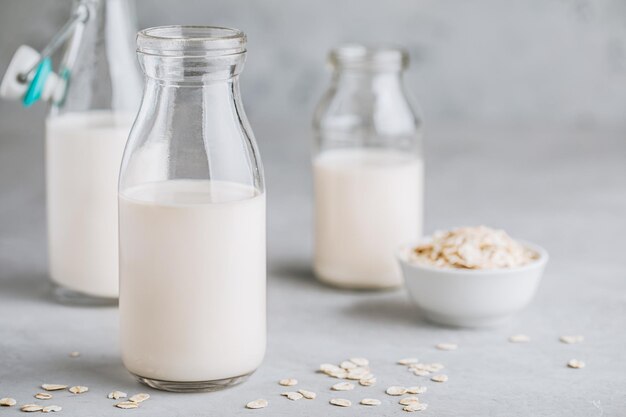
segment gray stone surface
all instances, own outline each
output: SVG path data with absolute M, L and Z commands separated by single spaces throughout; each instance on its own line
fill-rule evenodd
M 382 393 L 387 386 L 425 384 L 430 388 L 422 397 L 431 407 L 423 415 L 442 416 L 622 416 L 626 407 L 626 333 L 626 266 L 623 238 L 626 234 L 626 148 L 623 131 L 451 129 L 431 127 L 427 143 L 427 231 L 462 224 L 485 223 L 507 229 L 515 236 L 545 245 L 552 257 L 535 302 L 506 326 L 488 330 L 462 330 L 437 327 L 426 323 L 402 290 L 379 293 L 340 291 L 318 284 L 310 273 L 311 199 L 306 125 L 256 124 L 256 130 L 266 167 L 269 205 L 268 350 L 263 366 L 243 385 L 223 392 L 202 394 L 170 394 L 150 390 L 135 382 L 121 365 L 117 340 L 118 318 L 116 308 L 81 308 L 58 305 L 50 298 L 46 275 L 41 112 L 34 110 L 33 122 L 25 123 L 24 110 L 16 108 L 2 115 L 0 134 L 0 396 L 13 396 L 21 403 L 31 402 L 41 383 L 87 384 L 91 391 L 78 397 L 64 392 L 47 402 L 64 406 L 63 416 L 105 416 L 124 412 L 148 416 L 233 416 L 238 415 L 292 416 L 349 415 L 393 416 L 403 414 L 396 399 Z M 336 395 L 328 389 L 335 381 L 314 372 L 321 362 L 337 362 L 352 356 L 369 357 L 379 384 Z M 450 380 L 442 385 L 412 375 L 393 362 L 407 355 L 444 363 Z M 105 395 L 114 388 L 131 393 L 148 391 L 153 397 L 138 410 L 115 410 Z M 278 379 L 292 376 L 300 380 L 300 387 L 318 392 L 318 400 L 292 402 L 282 397 Z M 357 401 L 366 396 L 383 400 L 381 407 L 342 409 L 327 404 L 334 395 Z M 564 334 L 584 334 L 586 342 L 576 345 L 559 344 L 558 337 Z M 265 410 L 244 410 L 244 403 L 257 398 L 267 398 L 271 405 Z M 527 333 L 533 340 L 526 345 L 508 343 L 507 337 L 515 333 Z M 432 346 L 440 342 L 459 343 L 458 351 L 442 352 Z M 565 364 L 574 357 L 588 364 L 581 370 L 568 369 Z M 1 409 L 3 415 L 19 415 L 16 409 Z M 67 356 L 73 350 L 83 354 L 75 360 Z

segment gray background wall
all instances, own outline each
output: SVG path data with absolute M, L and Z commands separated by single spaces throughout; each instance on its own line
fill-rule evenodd
M 387 0 L 297 1 L 275 0 L 252 1 L 240 0 L 138 0 L 139 27 L 167 24 L 206 24 L 234 26 L 249 34 L 249 58 L 242 82 L 245 104 L 252 122 L 295 120 L 306 130 L 313 107 L 329 79 L 324 57 L 331 46 L 346 41 L 381 42 L 403 45 L 410 51 L 413 64 L 407 76 L 407 86 L 421 104 L 426 120 L 430 125 L 451 124 L 471 124 L 511 126 L 548 125 L 585 127 L 626 125 L 626 0 Z M 4 71 L 14 50 L 23 42 L 40 49 L 68 15 L 71 1 L 3 0 L 0 4 L 0 71 Z M 13 115 L 17 105 L 0 102 L 0 122 Z M 44 118 L 41 106 L 30 114 L 39 119 Z

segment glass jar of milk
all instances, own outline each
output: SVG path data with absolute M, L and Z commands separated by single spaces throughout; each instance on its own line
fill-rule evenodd
M 58 73 L 67 87 L 61 97 L 53 100 L 46 124 L 46 173 L 49 264 L 50 276 L 55 286 L 55 293 L 62 301 L 84 304 L 116 303 L 118 295 L 118 237 L 117 182 L 123 151 L 141 96 L 141 78 L 134 51 L 134 9 L 128 0 L 75 0 L 74 12 L 82 11 L 87 18 L 75 26 L 67 42 Z
M 315 200 L 315 221 L 314 268 L 317 278 L 331 285 L 348 288 L 372 289 L 394 287 L 402 283 L 401 274 L 394 255 L 399 245 L 419 239 L 422 231 L 423 205 L 423 162 L 421 148 L 421 125 L 404 92 L 402 74 L 408 63 L 407 53 L 398 49 L 373 49 L 358 45 L 349 45 L 331 51 L 329 59 L 334 71 L 331 85 L 317 108 L 314 119 L 316 146 L 313 162 Z
M 126 368 L 142 382 L 155 388 L 172 391 L 212 391 L 242 382 L 259 366 L 264 356 L 266 340 L 266 229 L 264 179 L 258 150 L 241 103 L 239 81 L 246 53 L 246 36 L 238 30 L 218 27 L 168 26 L 142 30 L 137 37 L 137 52 L 146 77 L 144 97 L 123 158 L 119 188 L 120 244 L 120 302 L 122 358 Z

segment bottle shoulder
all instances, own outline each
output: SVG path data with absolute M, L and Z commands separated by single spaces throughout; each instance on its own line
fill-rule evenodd
M 315 110 L 313 121 L 314 129 L 321 131 L 344 131 L 368 129 L 376 131 L 382 134 L 405 134 L 419 131 L 422 123 L 418 113 L 403 90 L 374 91 L 365 89 L 356 91 L 347 91 L 332 86 L 323 96 Z

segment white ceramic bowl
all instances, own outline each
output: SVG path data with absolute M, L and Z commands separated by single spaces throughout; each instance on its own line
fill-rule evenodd
M 412 299 L 419 308 L 423 310 L 429 320 L 436 323 L 452 326 L 473 327 L 494 326 L 506 321 L 515 313 L 527 306 L 533 298 L 548 260 L 548 253 L 539 246 L 519 241 L 524 245 L 538 254 L 538 258 L 529 264 L 518 268 L 490 270 L 470 270 L 446 268 L 439 268 L 408 262 L 408 256 L 412 246 L 404 246 L 397 253 L 404 277 L 406 287 Z

